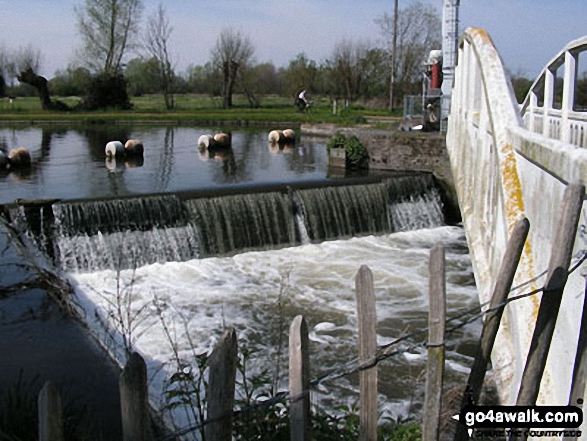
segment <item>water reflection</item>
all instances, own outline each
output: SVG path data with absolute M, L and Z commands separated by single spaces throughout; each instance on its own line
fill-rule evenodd
M 279 147 L 276 152 L 267 147 L 267 130 L 239 130 L 231 133 L 232 147 L 199 151 L 196 141 L 202 134 L 219 131 L 196 127 L 101 124 L 85 125 L 17 126 L 0 128 L 0 150 L 6 153 L 21 145 L 30 151 L 33 164 L 29 170 L 0 172 L 0 203 L 8 203 L 18 199 L 44 199 L 48 198 L 69 199 L 92 198 L 188 190 L 208 189 L 220 186 L 254 183 L 286 183 L 295 181 L 327 179 L 327 159 L 324 144 L 320 142 L 305 142 Z M 141 139 L 146 147 L 143 158 L 130 158 L 107 161 L 104 149 L 107 142 L 117 140 L 124 142 L 132 138 Z

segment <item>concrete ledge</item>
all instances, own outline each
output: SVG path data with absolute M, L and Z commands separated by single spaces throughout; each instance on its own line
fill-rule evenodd
M 579 181 L 587 186 L 587 150 L 582 148 L 573 146 L 564 142 L 548 138 L 520 127 L 510 127 L 509 133 L 517 152 L 524 157 L 564 183 L 577 182 Z

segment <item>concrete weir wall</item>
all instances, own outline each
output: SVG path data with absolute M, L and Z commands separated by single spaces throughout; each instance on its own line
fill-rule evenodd
M 420 171 L 433 173 L 442 191 L 445 214 L 448 222 L 455 222 L 460 220 L 460 214 L 444 135 L 437 132 L 432 133 L 414 132 L 394 132 L 387 130 L 364 129 L 358 128 L 342 128 L 329 124 L 321 124 L 317 125 L 301 125 L 302 137 L 331 137 L 340 132 L 346 135 L 356 135 L 368 151 L 370 170 L 402 171 Z

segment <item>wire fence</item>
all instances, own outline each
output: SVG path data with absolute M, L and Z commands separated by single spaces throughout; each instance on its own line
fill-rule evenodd
M 291 397 L 288 391 L 279 392 L 270 398 L 233 411 L 232 416 L 236 418 L 249 414 L 263 408 L 267 408 L 280 403 L 295 402 L 324 382 L 333 381 L 356 374 L 361 371 L 371 369 L 387 359 L 429 346 L 426 340 L 416 341 L 428 334 L 428 329 L 424 328 L 404 335 L 386 344 L 377 346 L 376 355 L 370 359 L 360 363 L 358 356 L 338 367 L 320 375 L 309 382 L 310 389 L 304 391 L 295 397 Z M 447 325 L 466 318 L 458 323 L 446 328 L 445 335 L 449 335 L 473 323 L 485 318 L 488 314 L 504 308 L 510 303 L 545 292 L 545 286 L 510 297 L 502 303 L 488 309 L 489 301 L 463 311 L 449 318 L 445 321 Z M 176 430 L 157 439 L 159 441 L 169 441 L 201 429 L 208 424 L 224 419 L 228 415 L 223 415 L 213 419 L 208 419 Z M 510 293 L 518 290 L 535 282 L 548 273 L 544 271 L 537 276 L 511 288 Z M 574 273 L 587 259 L 586 253 L 572 266 L 567 275 Z M 446 345 L 446 339 L 441 345 Z

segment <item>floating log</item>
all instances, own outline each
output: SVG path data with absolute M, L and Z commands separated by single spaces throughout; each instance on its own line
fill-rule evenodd
M 144 147 L 142 141 L 137 139 L 131 139 L 126 142 L 124 148 L 125 146 L 125 154 L 128 156 L 136 156 L 143 155 L 144 151 Z
M 111 141 L 106 144 L 105 151 L 107 157 L 108 157 L 124 156 L 125 148 L 121 141 Z
M 27 149 L 23 147 L 18 148 L 13 150 L 9 152 L 8 159 L 8 163 L 13 167 L 27 167 L 31 165 L 31 158 L 30 154 Z

